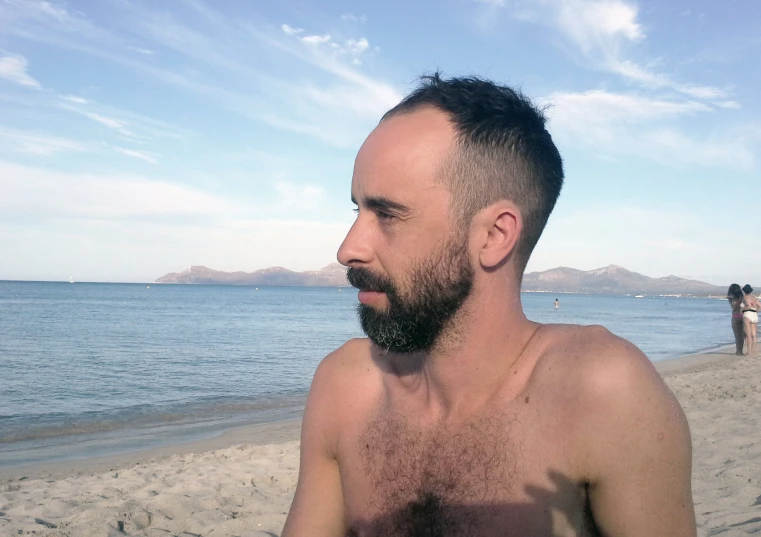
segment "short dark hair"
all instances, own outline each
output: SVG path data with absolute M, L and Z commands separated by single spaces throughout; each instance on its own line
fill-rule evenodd
M 424 107 L 433 107 L 447 114 L 457 133 L 458 152 L 447 161 L 443 177 L 451 190 L 455 215 L 463 226 L 468 226 L 477 212 L 495 202 L 504 199 L 512 201 L 522 210 L 523 230 L 516 249 L 520 270 L 523 271 L 554 207 L 562 188 L 564 175 L 562 158 L 545 126 L 546 119 L 542 110 L 516 89 L 477 77 L 462 77 L 445 79 L 437 72 L 422 77 L 417 88 L 383 116 L 382 121 L 396 115 L 414 112 Z
M 742 291 L 746 294 L 750 294 L 753 292 L 753 288 L 748 284 L 746 284 L 742 289 Z

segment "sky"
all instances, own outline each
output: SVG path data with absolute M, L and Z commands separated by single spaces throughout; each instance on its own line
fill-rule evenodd
M 756 0 L 691 1 L 569 0 L 272 1 L 134 0 L 0 0 L 0 279 L 150 282 L 167 273 L 202 264 L 215 269 L 251 271 L 272 266 L 311 271 L 335 261 L 336 251 L 355 217 L 349 197 L 353 162 L 360 145 L 384 113 L 414 87 L 419 76 L 439 69 L 446 76 L 477 75 L 517 87 L 547 110 L 550 131 L 565 161 L 566 185 L 527 271 L 565 266 L 588 270 L 614 264 L 654 277 L 674 275 L 721 284 L 761 284 L 761 4 Z

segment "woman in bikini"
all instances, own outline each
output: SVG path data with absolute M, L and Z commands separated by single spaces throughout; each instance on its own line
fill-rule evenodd
M 735 337 L 736 351 L 736 355 L 743 356 L 744 331 L 743 320 L 743 315 L 742 311 L 744 294 L 739 284 L 731 284 L 728 290 L 727 297 L 732 310 L 731 325 Z
M 744 295 L 742 313 L 743 311 L 743 325 L 745 337 L 747 354 L 752 356 L 755 352 L 755 348 L 757 339 L 758 313 L 760 304 L 758 299 L 753 294 L 753 288 L 747 283 L 742 289 Z

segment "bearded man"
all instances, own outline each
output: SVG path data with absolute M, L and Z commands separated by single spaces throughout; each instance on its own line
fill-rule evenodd
M 635 346 L 600 327 L 538 324 L 527 319 L 521 307 L 521 276 L 561 191 L 564 166 L 539 110 L 518 91 L 480 78 L 442 79 L 438 74 L 423 78 L 420 86 L 389 112 L 365 141 L 356 159 L 351 190 L 359 214 L 337 254 L 358 290 L 360 323 L 368 338 L 349 341 L 322 361 L 314 377 L 303 418 L 300 475 L 294 499 L 283 533 L 283 537 L 394 536 L 536 536 L 693 537 L 696 533 L 690 484 L 691 464 L 690 434 L 683 412 L 647 358 Z

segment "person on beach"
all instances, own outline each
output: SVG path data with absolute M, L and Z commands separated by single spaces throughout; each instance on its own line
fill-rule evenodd
M 758 312 L 760 305 L 759 301 L 753 294 L 753 288 L 747 283 L 742 289 L 744 294 L 742 314 L 743 316 L 743 325 L 746 347 L 746 353 L 749 355 L 754 355 L 757 338 Z
M 368 338 L 351 340 L 322 360 L 315 374 L 303 415 L 299 479 L 282 537 L 375 536 L 528 536 L 695 537 L 696 531 L 691 489 L 691 449 L 689 428 L 681 408 L 648 359 L 635 346 L 598 326 L 542 325 L 525 318 L 520 293 L 522 274 L 562 188 L 562 160 L 546 128 L 543 113 L 517 90 L 475 77 L 444 79 L 438 74 L 424 77 L 418 87 L 387 113 L 362 145 L 355 162 L 351 192 L 358 216 L 337 253 L 351 284 L 359 290 L 358 319 Z
M 555 309 L 559 309 L 560 305 L 559 304 L 559 300 L 557 299 L 555 299 L 554 306 Z
M 734 283 L 729 286 L 727 297 L 732 311 L 731 318 L 731 325 L 735 339 L 736 349 L 736 356 L 743 356 L 744 334 L 744 323 L 743 318 L 744 294 L 739 284 Z

